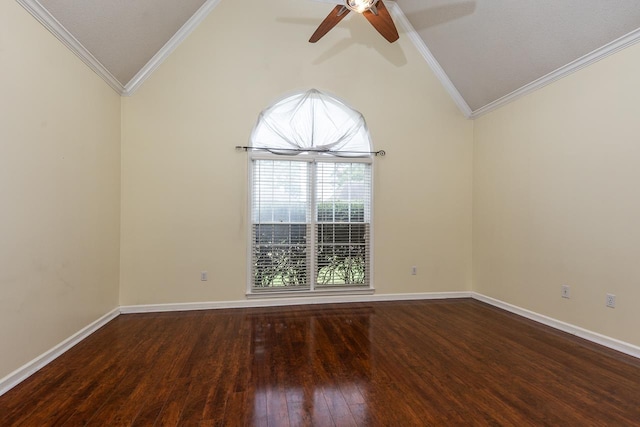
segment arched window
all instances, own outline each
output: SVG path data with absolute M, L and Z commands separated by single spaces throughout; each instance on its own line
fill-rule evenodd
M 372 158 L 370 138 L 363 116 L 340 101 L 316 90 L 312 90 L 285 98 L 262 112 L 252 133 L 250 157 L 251 227 L 249 294 L 284 291 L 368 291 L 372 290 L 371 273 L 371 234 Z

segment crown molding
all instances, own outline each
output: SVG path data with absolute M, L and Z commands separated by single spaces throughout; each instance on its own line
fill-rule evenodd
M 527 95 L 562 78 L 591 65 L 600 60 L 624 49 L 640 41 L 640 28 L 639 28 L 583 56 L 516 90 L 472 112 L 470 118 L 474 119 Z
M 624 49 L 640 41 L 640 28 L 621 37 L 514 91 L 473 111 L 466 102 L 395 1 L 387 1 L 387 7 L 396 22 L 404 28 L 406 35 L 425 60 L 459 109 L 467 118 L 474 119 L 486 114 L 588 66 L 606 57 Z M 75 54 L 91 69 L 97 74 L 114 90 L 122 96 L 131 96 L 160 65 L 195 29 L 221 1 L 219 0 L 207 0 L 198 10 L 125 86 L 121 83 L 37 0 L 15 0 L 49 31 Z
M 106 68 L 101 62 L 97 59 L 37 0 L 15 0 L 66 46 L 118 93 L 123 96 L 131 96 L 153 72 L 193 31 L 221 1 L 219 0 L 207 0 L 196 12 L 126 85 L 119 82 Z
M 43 7 L 41 3 L 37 0 L 15 0 L 22 6 L 48 30 L 73 52 L 91 69 L 97 74 L 104 79 L 106 83 L 121 95 L 125 94 L 125 87 L 105 68 L 103 64 L 94 57 L 65 27 Z
M 145 65 L 126 85 L 123 92 L 123 96 L 131 96 L 160 65 L 195 29 L 221 1 L 219 0 L 207 0 L 196 12 L 192 17 L 188 19 L 185 23 L 174 35 Z
M 405 29 L 405 33 L 425 60 L 459 109 L 468 118 L 472 118 L 472 111 L 471 109 L 428 48 L 424 42 L 395 1 L 385 1 L 385 4 L 390 11 L 396 23 L 399 23 Z

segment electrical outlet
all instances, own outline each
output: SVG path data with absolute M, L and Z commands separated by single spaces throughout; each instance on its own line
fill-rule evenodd
M 567 285 L 562 285 L 561 288 L 561 294 L 562 298 L 566 298 L 569 299 L 570 297 L 570 287 Z
M 417 275 L 417 268 L 416 266 L 412 266 L 411 273 L 411 275 Z
M 199 280 L 203 281 L 207 281 L 208 279 L 208 275 L 207 271 L 202 271 L 201 274 L 201 279 Z
M 616 302 L 616 296 L 613 294 L 606 294 L 606 306 L 611 308 L 615 308 Z

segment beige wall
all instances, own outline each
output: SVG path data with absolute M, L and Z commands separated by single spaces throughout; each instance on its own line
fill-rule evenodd
M 245 298 L 247 259 L 247 154 L 235 151 L 233 146 L 246 144 L 259 112 L 284 94 L 313 87 L 337 95 L 365 114 L 376 149 L 386 149 L 388 156 L 375 161 L 375 286 L 378 293 L 393 293 L 470 290 L 471 278 L 471 200 L 472 122 L 464 118 L 406 37 L 390 46 L 358 15 L 344 21 L 318 44 L 310 45 L 301 33 L 310 35 L 332 6 L 305 2 L 251 0 L 247 2 L 224 1 L 169 58 L 133 97 L 123 99 L 121 301 L 122 305 L 177 302 L 241 300 Z M 200 282 L 200 270 L 208 270 L 210 281 Z M 418 276 L 410 276 L 411 265 L 418 266 Z
M 259 111 L 284 94 L 314 87 L 342 98 L 366 116 L 376 149 L 385 149 L 389 156 L 375 160 L 375 285 L 378 294 L 472 290 L 498 299 L 640 346 L 638 302 L 640 295 L 640 264 L 635 260 L 639 241 L 640 121 L 640 45 L 626 50 L 473 122 L 464 119 L 406 37 L 389 46 L 362 18 L 347 19 L 315 46 L 300 37 L 300 25 L 310 34 L 331 6 L 276 0 L 269 2 L 251 0 L 251 4 L 223 0 L 212 15 L 178 48 L 133 97 L 121 99 L 13 1 L 0 3 L 0 144 L 0 192 L 3 201 L 0 211 L 0 378 L 55 345 L 118 305 L 118 288 L 121 305 L 243 300 L 246 285 L 247 205 L 247 157 L 232 147 L 246 143 Z M 617 294 L 617 308 L 604 308 L 604 294 Z M 571 285 L 571 300 L 560 299 L 561 284 Z M 209 270 L 210 281 L 200 282 L 199 271 Z M 418 266 L 418 276 L 410 276 L 411 265 Z M 473 213 L 473 278 L 471 271 Z
M 120 98 L 113 91 L 14 1 L 2 1 L 0 5 L 0 321 L 0 378 L 33 359 L 117 306 L 119 257 Z
M 640 346 L 640 261 L 640 78 L 640 45 L 635 45 L 477 120 L 475 124 L 473 229 L 474 237 L 474 290 L 480 293 Z M 617 307 L 612 309 L 605 307 L 605 293 L 617 294 Z M 571 285 L 571 300 L 560 298 L 561 284 Z

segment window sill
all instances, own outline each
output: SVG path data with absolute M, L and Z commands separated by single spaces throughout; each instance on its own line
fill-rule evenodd
M 338 289 L 333 288 L 329 289 L 321 289 L 312 291 L 308 290 L 290 291 L 271 291 L 273 290 L 266 291 L 250 292 L 246 293 L 246 298 L 249 299 L 285 298 L 300 297 L 314 297 L 331 296 L 362 295 L 374 295 L 375 289 L 371 288 L 348 288 Z

